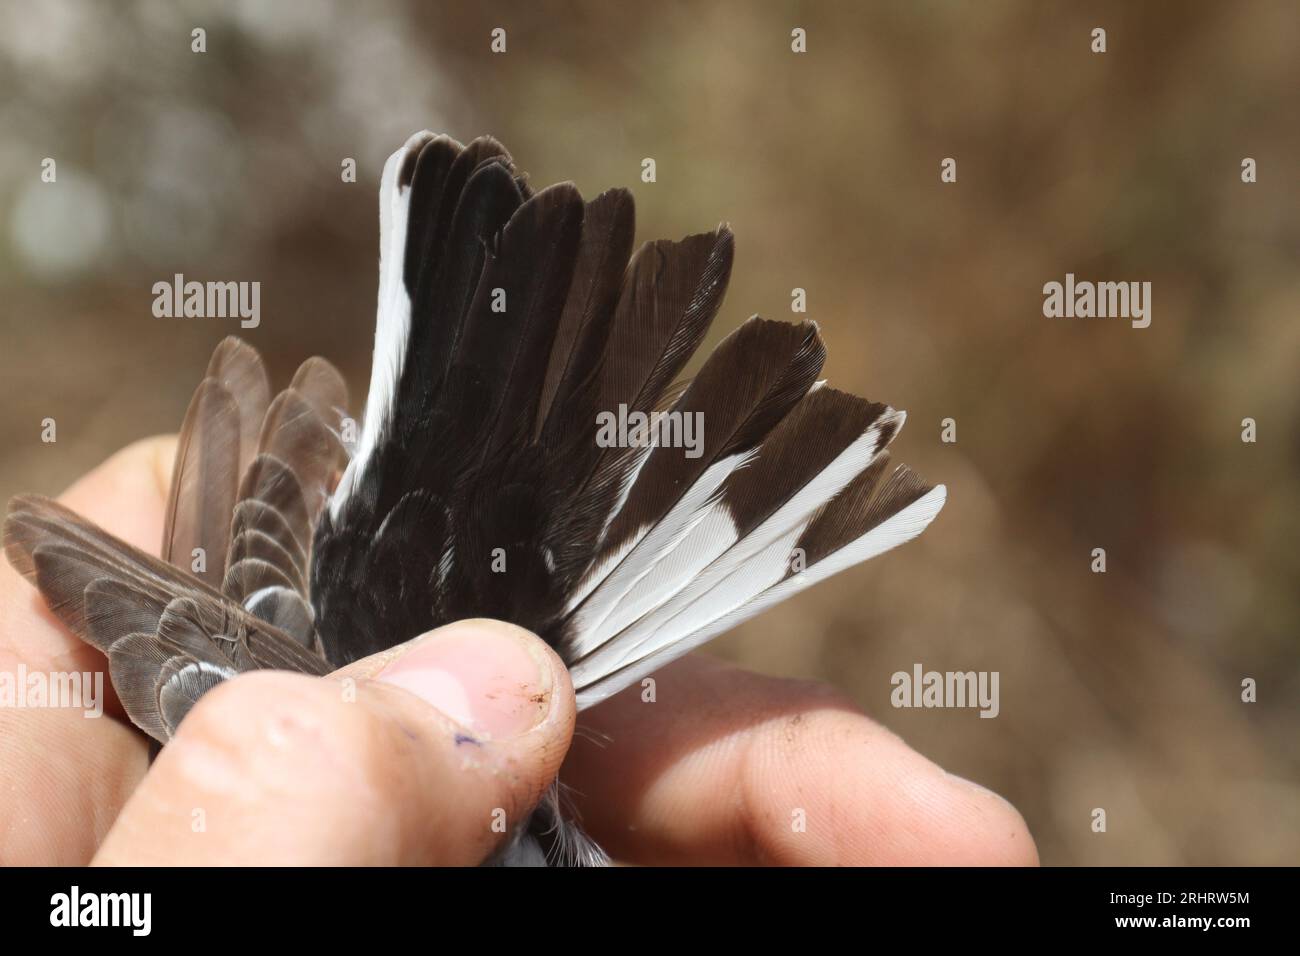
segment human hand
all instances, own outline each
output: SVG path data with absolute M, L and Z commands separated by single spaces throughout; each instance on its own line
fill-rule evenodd
M 458 622 L 321 679 L 273 671 L 243 675 L 205 696 L 150 768 L 148 739 L 128 724 L 108 685 L 106 717 L 87 721 L 79 710 L 0 708 L 0 767 L 12 785 L 0 795 L 0 862 L 15 864 L 404 864 L 474 864 L 487 857 L 551 782 L 568 752 L 576 714 L 565 667 L 538 638 L 500 621 Z M 821 685 L 762 677 L 695 654 L 656 674 L 658 703 L 643 703 L 636 687 L 582 714 L 583 729 L 562 771 L 588 831 L 619 860 L 653 863 L 899 864 L 1036 863 L 1036 850 L 1020 815 L 997 795 L 945 773 Z M 60 500 L 122 539 L 156 553 L 174 444 L 169 438 L 134 444 L 75 484 Z M 0 570 L 0 672 L 104 671 L 103 656 L 64 630 L 33 590 L 6 563 Z

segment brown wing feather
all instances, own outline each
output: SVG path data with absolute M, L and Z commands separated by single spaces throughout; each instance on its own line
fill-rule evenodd
M 319 676 L 329 672 L 331 665 L 292 636 L 249 613 L 199 579 L 116 538 L 49 498 L 23 495 L 11 500 L 3 534 L 5 553 L 14 567 L 35 584 L 56 616 L 81 639 L 107 653 L 114 686 L 131 720 L 155 738 L 165 741 L 197 697 L 196 691 L 242 671 L 259 668 L 286 669 Z
M 218 584 L 224 575 L 231 520 L 239 480 L 240 432 L 240 411 L 230 392 L 215 378 L 205 378 L 198 387 L 190 404 L 180 433 L 165 516 L 161 553 L 164 560 L 190 571 L 211 584 Z

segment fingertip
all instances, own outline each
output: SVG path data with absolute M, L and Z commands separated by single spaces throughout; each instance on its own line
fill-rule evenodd
M 955 815 L 954 823 L 970 836 L 967 847 L 973 865 L 1006 866 L 1038 866 L 1040 862 L 1036 845 L 1024 817 L 1012 803 L 994 791 L 965 778 L 946 773 Z
M 447 624 L 335 672 L 335 678 L 369 679 L 404 689 L 460 725 L 486 739 L 516 738 L 539 728 L 571 734 L 576 710 L 569 671 L 553 649 L 532 632 L 507 622 L 477 617 Z
M 919 753 L 910 749 L 901 739 L 890 735 L 893 741 L 888 757 L 878 755 L 875 776 L 885 798 L 878 810 L 887 836 L 876 845 L 871 862 L 893 865 L 978 866 L 1033 866 L 1038 864 L 1036 845 L 1022 816 L 1011 803 L 993 791 L 964 778 L 949 773 Z
M 444 626 L 403 645 L 397 654 L 388 657 L 372 679 L 405 689 L 482 739 L 518 738 L 548 718 L 555 706 L 557 674 L 547 647 L 531 633 L 507 623 L 475 618 Z

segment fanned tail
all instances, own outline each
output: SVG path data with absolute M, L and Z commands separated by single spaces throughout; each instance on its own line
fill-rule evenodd
M 533 192 L 500 142 L 485 136 L 466 145 L 423 131 L 388 158 L 380 187 L 380 269 L 374 356 L 362 430 L 350 459 L 341 438 L 349 401 L 343 380 L 327 361 L 311 358 L 273 400 L 258 353 L 233 338 L 219 344 L 182 425 L 160 560 L 127 546 L 45 498 L 17 497 L 5 525 L 5 550 L 69 628 L 108 654 L 113 681 L 133 721 L 163 741 L 205 691 L 240 671 L 269 666 L 320 674 L 462 617 L 494 616 L 533 630 L 554 646 L 571 670 L 580 708 L 594 704 L 782 599 L 917 536 L 941 510 L 947 492 L 890 463 L 888 448 L 904 422 L 902 411 L 827 387 L 817 380 L 827 352 L 816 327 L 751 319 L 720 343 L 691 382 L 678 380 L 721 306 L 735 251 L 729 228 L 634 248 L 635 216 L 631 194 L 615 188 L 586 203 L 571 183 Z M 506 862 L 601 863 L 604 855 L 580 833 L 554 790 L 505 854 Z M 610 421 L 638 422 L 636 436 L 604 430 Z

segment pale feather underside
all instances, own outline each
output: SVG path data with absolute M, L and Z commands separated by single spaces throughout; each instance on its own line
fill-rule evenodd
M 132 721 L 163 743 L 203 693 L 239 672 L 266 667 L 321 674 L 454 620 L 475 615 L 509 620 L 542 635 L 570 666 L 580 708 L 595 704 L 782 599 L 918 535 L 941 509 L 946 492 L 889 463 L 888 446 L 903 424 L 903 413 L 827 387 L 817 380 L 826 353 L 816 327 L 752 318 L 720 343 L 689 384 L 678 379 L 705 336 L 725 292 L 734 248 L 729 229 L 645 245 L 633 254 L 634 214 L 630 193 L 615 188 L 586 203 L 570 183 L 533 193 L 500 143 L 485 137 L 466 145 L 426 132 L 412 137 L 385 165 L 380 188 L 380 272 L 374 357 L 365 413 L 355 444 L 346 441 L 349 399 L 343 379 L 326 360 L 308 358 L 285 390 L 272 397 L 260 357 L 234 337 L 219 344 L 182 425 L 159 560 L 123 543 L 49 499 L 22 495 L 11 502 L 3 536 L 7 555 L 70 629 L 107 655 L 113 683 Z M 503 854 L 503 862 L 599 863 L 603 858 L 553 792 Z M 632 444 L 598 444 L 598 417 L 608 413 L 659 422 Z M 705 426 L 692 448 L 664 438 L 690 416 Z

